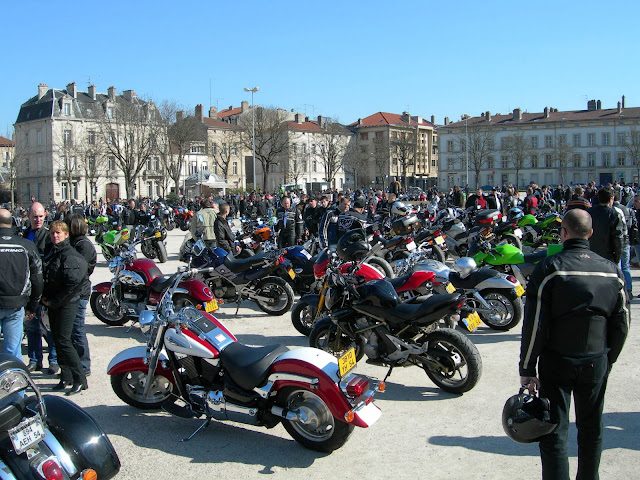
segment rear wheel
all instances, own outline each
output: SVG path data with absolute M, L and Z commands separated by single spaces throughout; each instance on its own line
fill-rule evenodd
M 295 412 L 299 417 L 295 420 L 282 419 L 282 424 L 292 438 L 306 448 L 317 451 L 329 453 L 343 446 L 354 429 L 354 425 L 346 423 L 334 417 L 331 411 L 323 399 L 315 393 L 305 389 L 293 387 L 279 391 L 278 404 L 290 412 Z
M 338 358 L 348 351 L 351 347 L 355 349 L 356 361 L 359 361 L 364 356 L 364 340 L 360 337 L 356 340 L 352 338 L 342 331 L 338 332 L 338 327 L 332 323 L 319 327 L 315 325 L 309 336 L 309 345 L 327 352 Z
M 166 263 L 168 259 L 168 257 L 166 247 L 162 241 L 160 241 L 156 243 L 156 251 L 158 258 L 159 263 Z
M 445 255 L 442 249 L 437 245 L 429 245 L 431 246 L 427 247 L 426 258 L 432 259 L 442 263 L 445 263 L 446 259 Z
M 257 295 L 268 298 L 268 300 L 255 300 L 259 308 L 265 313 L 276 316 L 280 316 L 289 311 L 293 303 L 294 297 L 294 292 L 290 285 L 284 280 L 278 277 L 269 277 L 259 282 L 257 286 Z
M 166 230 L 168 231 L 172 231 L 175 227 L 175 222 L 173 221 L 168 221 L 165 226 Z
M 522 243 L 520 239 L 516 236 L 511 234 L 507 234 L 502 237 L 502 239 L 497 243 L 500 244 L 508 244 L 512 245 L 521 250 L 522 250 Z
M 170 380 L 160 374 L 154 376 L 148 396 L 144 396 L 144 390 L 147 378 L 147 372 L 139 371 L 135 371 L 112 375 L 111 380 L 112 389 L 122 401 L 136 408 L 143 409 L 158 409 L 170 398 L 173 386 Z
M 154 245 L 147 241 L 143 241 L 141 245 L 141 250 L 144 256 L 150 259 L 154 259 L 157 255 L 156 248 L 155 250 Z
M 189 306 L 195 307 L 199 304 L 193 297 L 183 294 L 174 294 L 172 298 L 174 305 L 174 309 L 177 311 Z
M 438 361 L 443 366 L 434 366 L 426 357 L 420 357 L 425 371 L 428 376 L 438 387 L 447 392 L 460 394 L 471 390 L 480 379 L 482 371 L 482 361 L 476 346 L 464 335 L 452 329 L 439 329 L 427 335 L 428 347 L 427 353 Z
M 317 307 L 310 305 L 301 299 L 295 303 L 291 311 L 291 317 L 292 323 L 298 332 L 306 336 L 309 336 L 313 327 L 317 311 Z
M 482 321 L 492 329 L 507 331 L 516 326 L 523 319 L 524 309 L 522 299 L 518 297 L 513 293 L 507 294 L 505 290 L 493 289 L 490 289 L 479 292 L 492 309 L 491 313 L 479 313 Z
M 365 260 L 365 262 L 372 266 L 381 272 L 385 277 L 390 278 L 395 278 L 395 275 L 391 266 L 385 259 L 376 256 L 372 256 Z
M 109 293 L 92 292 L 90 299 L 90 306 L 95 316 L 104 323 L 110 326 L 121 326 L 127 323 L 128 318 L 120 314 L 120 309 L 113 301 Z

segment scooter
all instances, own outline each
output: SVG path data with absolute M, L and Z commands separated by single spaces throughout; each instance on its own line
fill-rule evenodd
M 214 420 L 235 422 L 271 428 L 281 423 L 292 437 L 304 447 L 321 452 L 331 452 L 344 444 L 356 426 L 365 428 L 374 424 L 381 417 L 381 411 L 373 402 L 374 392 L 384 390 L 384 382 L 372 390 L 369 380 L 351 373 L 355 363 L 347 363 L 317 349 L 301 348 L 289 351 L 283 346 L 250 347 L 240 343 L 224 324 L 212 315 L 190 307 L 177 312 L 171 300 L 179 284 L 186 277 L 213 271 L 213 267 L 188 270 L 183 267 L 173 277 L 155 312 L 145 311 L 140 314 L 139 325 L 148 338 L 146 346 L 132 347 L 117 354 L 108 366 L 112 387 L 117 396 L 126 403 L 136 408 L 153 409 L 163 408 L 170 413 L 183 418 L 204 418 L 204 422 L 184 441 L 188 441 Z

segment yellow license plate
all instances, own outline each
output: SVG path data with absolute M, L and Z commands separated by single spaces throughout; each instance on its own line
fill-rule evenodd
M 293 269 L 288 269 L 288 273 L 291 279 L 294 279 L 296 274 L 295 273 Z
M 441 236 L 439 236 L 435 238 L 435 240 L 436 244 L 441 245 L 444 243 L 444 238 Z
M 205 311 L 208 312 L 216 311 L 219 308 L 218 303 L 216 299 L 212 299 L 212 300 L 206 302 L 205 305 Z
M 518 285 L 514 289 L 517 296 L 520 297 L 525 294 L 525 290 L 522 285 Z
M 454 293 L 456 290 L 454 286 L 450 283 L 448 283 L 445 288 L 448 293 Z
M 463 322 L 469 332 L 473 332 L 481 323 L 481 320 L 478 314 L 474 310 L 467 318 L 463 319 Z
M 339 368 L 339 373 L 340 377 L 344 376 L 356 366 L 356 361 L 355 350 L 353 347 L 338 359 Z
M 155 232 L 155 237 L 157 238 L 161 238 L 162 234 L 161 232 Z

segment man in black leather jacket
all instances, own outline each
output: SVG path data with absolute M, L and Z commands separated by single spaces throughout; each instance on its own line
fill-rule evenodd
M 554 431 L 540 438 L 540 449 L 542 461 L 542 477 L 546 479 L 568 479 L 567 439 L 572 391 L 575 404 L 579 446 L 577 478 L 597 479 L 603 439 L 602 412 L 608 375 L 622 349 L 629 327 L 629 314 L 623 276 L 617 266 L 589 249 L 588 237 L 593 233 L 590 214 L 578 208 L 565 213 L 561 228 L 562 251 L 541 261 L 532 274 L 528 284 L 519 363 L 520 384 L 528 386 L 530 391 L 540 390 L 541 397 L 549 398 L 551 409 L 551 421 L 558 425 Z M 536 362 L 539 370 L 536 376 Z
M 624 230 L 624 226 L 617 213 L 612 207 L 613 203 L 613 192 L 611 188 L 607 187 L 603 187 L 598 192 L 598 204 L 586 211 L 591 215 L 594 233 L 589 240 L 590 248 L 599 255 L 613 262 L 617 265 L 620 261 L 622 253 Z
M 230 209 L 229 203 L 219 203 L 219 212 L 214 222 L 214 229 L 217 242 L 217 246 L 221 248 L 230 254 L 234 255 L 240 252 L 240 247 L 235 245 L 235 240 L 227 219 Z
M 283 197 L 281 203 L 282 207 L 276 211 L 277 223 L 274 229 L 279 232 L 278 239 L 278 246 L 281 248 L 295 245 L 302 240 L 303 221 L 298 208 L 291 208 L 291 199 L 288 197 Z

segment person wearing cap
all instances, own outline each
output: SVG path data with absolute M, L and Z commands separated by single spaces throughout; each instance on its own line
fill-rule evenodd
M 339 214 L 337 222 L 337 239 L 339 240 L 341 236 L 349 230 L 361 228 L 365 230 L 367 223 L 367 218 L 364 213 L 364 210 L 366 206 L 366 199 L 360 195 L 354 200 L 352 209 L 343 212 Z
M 486 198 L 487 208 L 490 209 L 496 209 L 501 210 L 502 204 L 501 206 L 500 193 L 496 190 L 498 189 L 494 187 L 491 192 L 490 194 L 485 197 Z

